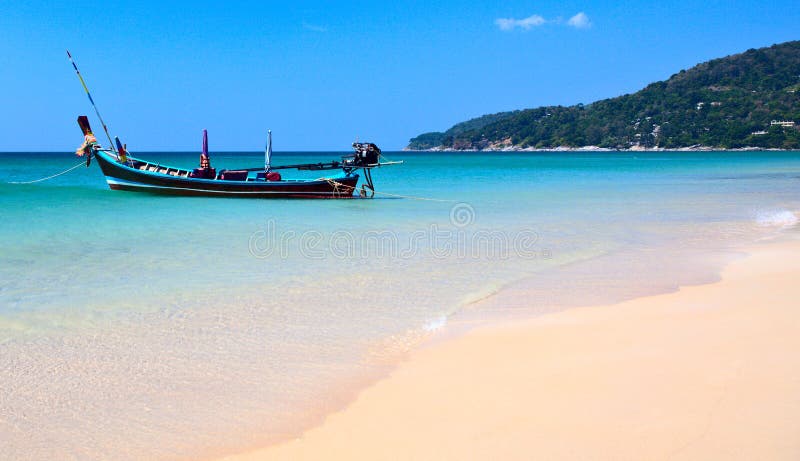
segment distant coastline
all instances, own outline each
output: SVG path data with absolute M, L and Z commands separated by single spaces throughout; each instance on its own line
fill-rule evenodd
M 572 106 L 549 106 L 489 114 L 458 123 L 443 132 L 436 131 L 423 133 L 409 140 L 407 149 L 415 150 L 426 149 L 534 151 L 599 150 L 706 150 L 792 150 L 800 147 L 800 41 L 793 41 L 712 60 L 678 72 L 665 81 L 654 82 L 634 93 Z
M 751 146 L 736 148 L 726 148 L 703 146 L 693 146 L 678 148 L 642 147 L 635 146 L 627 148 L 607 148 L 596 146 L 573 147 L 563 146 L 552 148 L 541 148 L 510 146 L 505 147 L 496 147 L 481 149 L 459 149 L 448 147 L 436 147 L 428 149 L 411 149 L 407 147 L 403 149 L 403 152 L 753 152 L 798 151 L 798 149 L 767 148 Z

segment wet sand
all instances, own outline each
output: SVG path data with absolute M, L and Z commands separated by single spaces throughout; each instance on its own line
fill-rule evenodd
M 773 459 L 800 459 L 800 240 L 767 243 L 750 249 L 747 257 L 729 264 L 718 283 L 681 288 L 678 292 L 641 298 L 614 305 L 573 309 L 515 323 L 480 328 L 450 340 L 440 341 L 415 351 L 389 377 L 364 390 L 348 407 L 327 417 L 324 423 L 292 441 L 224 458 L 228 461 L 298 459 Z

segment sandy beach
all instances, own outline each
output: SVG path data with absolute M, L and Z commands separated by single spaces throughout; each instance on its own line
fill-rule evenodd
M 637 299 L 615 305 L 573 309 L 514 324 L 479 328 L 455 339 L 437 342 L 415 351 L 387 378 L 364 390 L 346 409 L 328 416 L 323 424 L 290 441 L 248 453 L 227 457 L 227 461 L 301 459 L 800 459 L 800 286 L 800 240 L 766 243 L 748 250 L 748 255 L 725 268 L 720 283 L 682 288 L 674 293 Z

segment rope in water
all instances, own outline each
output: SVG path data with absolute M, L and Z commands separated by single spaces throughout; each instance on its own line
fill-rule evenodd
M 372 193 L 393 197 L 402 198 L 415 200 L 428 201 L 440 202 L 445 203 L 455 203 L 457 200 L 452 200 L 431 198 L 405 195 L 395 194 L 377 191 L 373 190 Z M 338 191 L 338 186 L 343 186 L 346 188 L 351 189 L 352 187 L 336 181 L 330 178 L 322 178 L 335 187 L 335 192 Z
M 457 202 L 456 200 L 442 199 L 432 198 L 413 196 L 406 195 L 394 194 L 378 191 L 372 191 L 376 194 L 378 194 L 393 197 L 409 199 L 425 201 L 430 201 L 446 203 L 453 203 Z
M 86 164 L 86 160 L 81 160 L 81 162 L 74 166 L 68 169 L 56 174 L 43 178 L 30 181 L 23 181 L 19 182 L 15 181 L 8 181 L 7 184 L 29 184 L 36 183 L 48 180 L 65 174 L 77 168 Z

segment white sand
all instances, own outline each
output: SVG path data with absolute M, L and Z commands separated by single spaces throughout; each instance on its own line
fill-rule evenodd
M 639 299 L 615 305 L 575 309 L 508 326 L 484 328 L 415 352 L 386 379 L 363 391 L 353 403 L 295 440 L 225 459 L 229 461 L 299 459 L 634 459 L 800 459 L 800 242 L 773 243 L 753 250 L 750 256 L 727 267 L 720 283 L 681 289 L 676 293 Z

